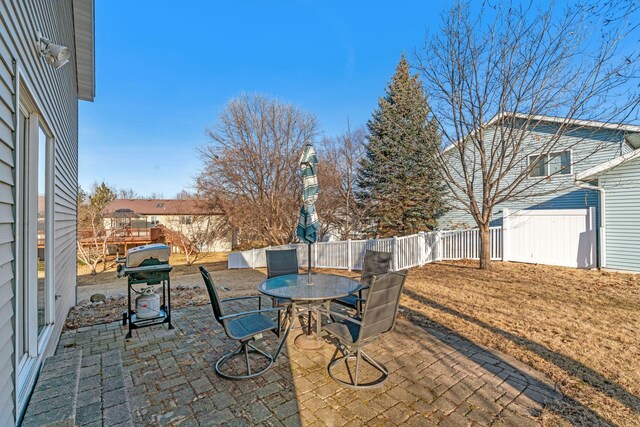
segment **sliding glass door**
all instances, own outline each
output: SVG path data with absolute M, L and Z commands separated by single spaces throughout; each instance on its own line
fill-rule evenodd
M 51 193 L 53 176 L 52 170 L 53 148 L 51 135 L 37 109 L 25 89 L 21 86 L 21 92 L 17 123 L 16 154 L 16 203 L 15 207 L 16 225 L 15 251 L 16 255 L 16 361 L 18 369 L 18 400 L 20 400 L 21 388 L 28 389 L 41 358 L 46 343 L 51 333 L 51 326 L 54 320 L 55 289 L 52 274 L 53 270 L 52 229 L 53 218 Z

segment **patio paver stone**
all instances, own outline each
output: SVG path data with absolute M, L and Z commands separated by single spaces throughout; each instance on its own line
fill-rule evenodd
M 378 425 L 537 425 L 539 415 L 547 401 L 561 397 L 552 384 L 540 374 L 509 357 L 481 347 L 462 338 L 416 325 L 405 319 L 399 319 L 395 330 L 367 348 L 369 353 L 385 363 L 392 372 L 389 381 L 378 389 L 359 391 L 339 387 L 328 377 L 327 366 L 335 348 L 328 342 L 319 350 L 300 350 L 292 343 L 299 330 L 293 330 L 286 346 L 271 371 L 261 377 L 240 381 L 228 381 L 216 376 L 213 366 L 218 358 L 233 348 L 235 343 L 227 339 L 218 323 L 214 320 L 210 305 L 174 310 L 174 330 L 168 331 L 161 326 L 136 330 L 131 340 L 124 340 L 127 330 L 116 323 L 85 328 L 64 333 L 55 357 L 77 360 L 79 391 L 77 421 L 79 425 L 187 425 L 360 425 L 367 423 Z M 271 335 L 258 341 L 257 345 L 274 353 L 278 340 Z M 235 304 L 234 310 L 240 311 L 254 308 L 244 301 Z M 93 392 L 99 390 L 99 400 Z

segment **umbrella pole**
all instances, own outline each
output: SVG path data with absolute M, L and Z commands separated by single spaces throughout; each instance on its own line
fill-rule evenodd
M 311 243 L 308 243 L 308 284 L 311 284 L 311 277 L 310 279 L 311 273 Z

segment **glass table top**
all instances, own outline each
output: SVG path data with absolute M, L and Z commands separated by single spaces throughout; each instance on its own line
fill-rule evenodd
M 264 280 L 258 287 L 259 292 L 272 297 L 301 301 L 322 300 L 327 300 L 345 297 L 357 291 L 361 285 L 358 281 L 347 277 L 331 274 L 310 274 L 311 284 L 307 283 L 309 279 L 307 274 L 294 274 L 280 276 Z

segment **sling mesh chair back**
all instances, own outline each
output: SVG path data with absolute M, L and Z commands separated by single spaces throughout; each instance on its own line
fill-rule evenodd
M 364 285 L 358 292 L 358 294 L 353 294 L 346 297 L 335 300 L 335 302 L 347 307 L 356 309 L 359 316 L 361 314 L 363 305 L 366 301 L 368 292 L 368 288 L 374 276 L 378 276 L 387 273 L 390 269 L 392 257 L 392 253 L 370 250 L 365 250 L 360 282 Z
M 387 369 L 383 364 L 376 361 L 364 352 L 362 348 L 376 339 L 381 335 L 392 330 L 395 325 L 401 295 L 407 276 L 407 270 L 372 277 L 367 302 L 364 309 L 362 318 L 345 316 L 339 313 L 332 313 L 333 316 L 341 319 L 324 326 L 325 331 L 338 340 L 338 345 L 328 369 L 330 377 L 344 386 L 355 388 L 369 388 L 379 386 L 387 380 L 389 373 Z M 361 383 L 359 379 L 361 359 L 363 359 L 380 373 L 380 377 L 372 381 Z M 340 361 L 344 361 L 351 381 L 341 380 L 334 375 L 334 368 Z M 356 358 L 355 369 L 355 375 L 352 374 L 348 361 Z M 339 350 L 343 353 L 343 357 L 335 358 Z
M 266 261 L 268 278 L 291 274 L 298 274 L 299 268 L 298 270 L 297 249 L 288 249 L 286 250 L 266 250 Z
M 240 345 L 233 351 L 222 356 L 215 365 L 216 372 L 221 376 L 228 379 L 242 379 L 256 377 L 267 371 L 271 366 L 275 358 L 268 353 L 255 347 L 253 343 L 258 335 L 270 331 L 277 332 L 277 326 L 275 322 L 264 314 L 265 313 L 282 310 L 277 308 L 261 309 L 261 299 L 260 295 L 224 299 L 220 299 L 217 290 L 209 273 L 202 265 L 199 269 L 205 283 L 211 302 L 215 319 L 222 325 L 227 336 L 232 340 L 239 341 Z M 224 303 L 250 299 L 258 299 L 258 310 L 228 314 L 224 310 Z M 223 369 L 224 365 L 238 355 L 244 355 L 245 361 L 246 373 L 238 373 Z M 257 353 L 262 359 L 266 360 L 266 367 L 256 370 L 252 369 L 250 353 Z
M 293 274 L 298 274 L 299 269 L 296 249 L 288 249 L 286 250 L 267 250 L 266 254 L 267 274 L 268 278 L 278 277 L 279 276 Z M 272 297 L 272 307 L 285 307 L 288 311 L 290 304 L 290 300 Z M 277 323 L 279 334 L 283 326 L 283 320 L 287 316 L 283 313 L 278 313 Z

